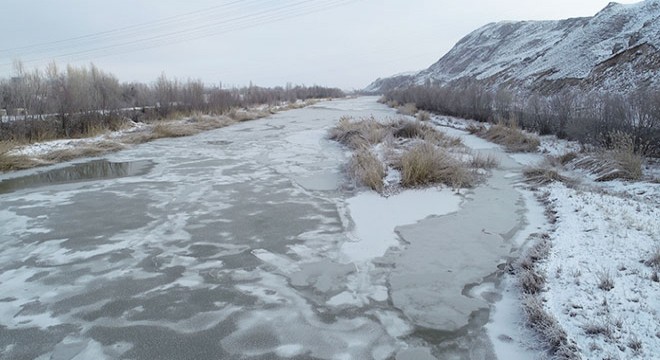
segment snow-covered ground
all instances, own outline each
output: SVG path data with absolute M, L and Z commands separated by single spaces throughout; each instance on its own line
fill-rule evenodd
M 17 155 L 21 155 L 36 158 L 54 151 L 68 150 L 83 146 L 92 145 L 107 141 L 117 141 L 123 136 L 133 133 L 145 130 L 150 126 L 146 124 L 131 121 L 126 127 L 120 130 L 111 132 L 88 138 L 62 139 L 41 142 L 20 146 L 12 150 L 10 154 Z
M 551 234 L 552 249 L 547 260 L 540 264 L 547 277 L 546 287 L 541 295 L 545 307 L 562 325 L 570 338 L 576 342 L 584 359 L 608 359 L 651 359 L 660 357 L 660 284 L 656 274 L 660 269 L 645 264 L 660 252 L 660 208 L 657 201 L 644 201 L 628 195 L 623 186 L 617 194 L 604 193 L 597 188 L 589 190 L 569 188 L 562 184 L 552 184 L 542 190 L 548 192 L 548 199 L 557 216 L 557 222 Z M 659 184 L 645 184 L 648 191 L 658 191 Z
M 545 310 L 558 320 L 570 339 L 576 343 L 582 359 L 660 359 L 660 283 L 657 276 L 660 271 L 660 186 L 657 181 L 660 168 L 657 162 L 649 161 L 644 168 L 644 181 L 632 181 L 616 180 L 604 182 L 594 182 L 595 175 L 579 169 L 561 169 L 562 174 L 575 181 L 569 186 L 558 182 L 535 189 L 537 195 L 545 195 L 549 203 L 534 206 L 544 206 L 556 216 L 556 223 L 551 224 L 536 210 L 528 211 L 529 228 L 549 233 L 551 241 L 550 256 L 536 266 L 546 275 L 546 285 L 540 295 Z M 502 323 L 510 323 L 520 317 L 520 304 L 515 299 L 521 296 L 514 279 L 504 279 L 504 298 L 497 304 L 489 326 L 499 358 L 509 358 L 521 352 L 514 339 L 530 335 L 527 331 L 501 328 L 502 318 L 509 318 Z M 538 153 L 510 155 L 519 163 L 526 166 L 543 166 L 547 156 L 560 156 L 569 152 L 581 153 L 582 147 L 577 143 L 558 139 L 553 136 L 542 136 Z M 464 129 L 472 122 L 443 116 L 433 116 L 434 123 L 458 129 Z M 527 344 L 531 347 L 538 346 L 532 341 Z M 606 286 L 609 280 L 613 288 Z
M 87 146 L 94 146 L 107 142 L 123 144 L 125 139 L 136 133 L 153 131 L 154 126 L 158 123 L 146 123 L 129 121 L 122 129 L 105 133 L 92 137 L 82 138 L 60 139 L 40 142 L 18 146 L 10 151 L 10 155 L 26 156 L 38 160 L 43 156 L 56 151 L 69 150 Z M 275 113 L 280 111 L 299 108 L 314 104 L 318 100 L 311 99 L 306 101 L 298 100 L 293 103 L 283 102 L 279 105 L 269 105 L 267 104 L 254 106 L 247 110 L 241 110 L 237 112 L 239 116 L 243 115 L 253 118 L 263 117 L 267 114 Z M 182 118 L 165 122 L 170 125 L 183 125 L 191 119 L 189 118 Z

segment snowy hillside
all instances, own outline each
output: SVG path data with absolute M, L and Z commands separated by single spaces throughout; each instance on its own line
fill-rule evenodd
M 623 92 L 642 86 L 660 87 L 660 0 L 648 0 L 635 4 L 623 4 L 611 3 L 593 17 L 577 18 L 555 21 L 531 21 L 491 23 L 471 33 L 458 42 L 453 49 L 433 65 L 415 75 L 377 80 L 368 87 L 368 91 L 383 91 L 396 87 L 432 82 L 443 84 L 465 78 L 473 78 L 491 85 L 514 85 L 549 92 L 568 85 L 588 89 L 595 88 Z

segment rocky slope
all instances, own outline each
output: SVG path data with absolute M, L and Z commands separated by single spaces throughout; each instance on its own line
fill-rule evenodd
M 490 23 L 469 34 L 457 43 L 454 48 L 433 65 L 415 74 L 379 79 L 367 87 L 367 91 L 382 92 L 390 89 L 429 82 L 443 84 L 469 79 L 475 79 L 488 85 L 522 87 L 547 93 L 569 86 L 582 88 L 586 90 L 596 89 L 617 92 L 627 92 L 642 87 L 660 88 L 660 0 L 648 0 L 635 4 L 625 4 L 611 3 L 593 17 L 577 18 L 554 21 L 526 21 Z

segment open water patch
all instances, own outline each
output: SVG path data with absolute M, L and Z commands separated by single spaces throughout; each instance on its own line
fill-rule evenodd
M 126 162 L 112 162 L 105 159 L 101 159 L 50 170 L 36 173 L 31 175 L 7 179 L 0 181 L 0 194 L 12 192 L 28 188 L 36 188 L 44 186 L 71 183 L 136 176 L 147 174 L 154 167 L 154 162 L 149 160 L 145 160 Z

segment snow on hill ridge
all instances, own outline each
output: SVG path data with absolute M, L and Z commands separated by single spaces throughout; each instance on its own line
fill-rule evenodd
M 595 88 L 611 91 L 624 92 L 643 86 L 660 87 L 660 0 L 648 0 L 634 4 L 611 3 L 593 17 L 574 18 L 563 20 L 541 21 L 506 21 L 487 24 L 464 37 L 439 61 L 417 74 L 377 80 L 366 89 L 373 91 L 384 91 L 390 88 L 432 82 L 443 84 L 465 78 L 472 78 L 494 85 L 522 86 L 542 91 L 549 92 L 568 85 L 575 85 L 590 89 Z

